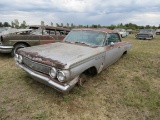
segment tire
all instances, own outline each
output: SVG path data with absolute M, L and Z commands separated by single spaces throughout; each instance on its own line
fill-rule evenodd
M 84 83 L 86 82 L 87 78 L 87 76 L 85 74 L 81 74 L 78 79 L 79 79 L 77 83 L 78 86 L 84 87 Z
M 17 52 L 18 49 L 27 47 L 27 45 L 22 43 L 18 43 L 20 44 L 16 44 L 13 49 L 11 53 L 12 57 L 14 57 Z

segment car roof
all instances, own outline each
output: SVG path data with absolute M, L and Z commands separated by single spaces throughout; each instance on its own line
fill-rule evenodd
M 92 31 L 97 31 L 109 33 L 118 33 L 115 31 L 110 29 L 104 28 L 77 28 L 75 29 L 71 29 L 74 30 L 83 30 L 81 31 L 85 30 Z
M 59 27 L 49 26 L 37 25 L 30 25 L 29 27 L 33 28 L 31 27 L 35 28 L 33 27 L 41 28 L 50 29 L 63 30 L 70 31 L 70 29 L 65 27 Z

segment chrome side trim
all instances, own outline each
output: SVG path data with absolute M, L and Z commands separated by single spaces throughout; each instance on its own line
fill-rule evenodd
M 44 76 L 36 73 L 34 72 L 22 65 L 17 62 L 16 61 L 16 65 L 23 69 L 25 71 L 35 80 L 50 86 L 55 89 L 56 89 L 61 92 L 64 93 L 68 92 L 71 88 L 75 86 L 75 85 L 78 81 L 78 77 L 77 77 L 69 82 L 69 83 L 64 86 L 61 85 L 53 81 L 47 77 Z

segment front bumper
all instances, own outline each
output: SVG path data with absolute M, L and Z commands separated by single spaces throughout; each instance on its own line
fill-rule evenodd
M 11 52 L 14 47 L 12 46 L 0 46 L 0 53 L 11 53 Z
M 48 77 L 41 74 L 39 74 L 36 72 L 35 72 L 28 68 L 22 65 L 17 62 L 15 63 L 26 72 L 35 80 L 42 83 L 47 85 L 63 93 L 69 92 L 68 91 L 72 88 L 73 88 L 78 81 L 78 77 L 77 77 L 69 82 L 70 83 L 65 84 L 64 86 L 57 83 L 52 80 Z
M 137 39 L 143 39 L 150 40 L 154 38 L 146 37 L 134 37 Z
M 144 39 L 149 40 L 153 39 L 153 37 L 149 35 L 137 35 L 136 34 L 135 39 L 143 39 L 146 40 Z
M 160 35 L 160 32 L 156 32 L 156 35 Z

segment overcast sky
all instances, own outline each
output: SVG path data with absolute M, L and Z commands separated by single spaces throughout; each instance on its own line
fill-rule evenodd
M 0 0 L 0 22 L 6 22 L 4 21 L 11 23 L 14 19 L 18 19 L 20 23 L 24 20 L 30 25 L 37 25 L 41 23 L 41 21 L 45 21 L 45 25 L 50 25 L 52 21 L 55 26 L 57 22 L 58 24 L 63 23 L 65 26 L 67 22 L 69 24 L 73 23 L 77 25 L 81 24 L 82 25 L 90 25 L 94 24 L 109 25 L 114 24 L 116 25 L 120 23 L 126 24 L 127 23 L 133 23 L 139 25 L 152 25 L 159 26 L 160 22 L 160 0 Z

